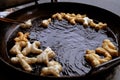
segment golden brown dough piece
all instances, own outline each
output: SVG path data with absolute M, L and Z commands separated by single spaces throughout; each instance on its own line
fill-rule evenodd
M 26 62 L 23 55 L 21 54 L 17 54 L 16 56 L 18 57 L 19 61 L 19 62 L 25 71 L 30 71 L 28 72 L 32 71 L 32 67 Z
M 23 54 L 19 54 L 22 55 L 22 59 L 24 59 L 27 63 L 31 65 L 32 64 L 36 63 L 37 62 L 37 58 L 36 57 L 32 57 L 30 58 L 26 56 L 23 55 Z M 17 57 L 12 57 L 11 60 L 12 63 L 17 64 L 19 63 L 19 58 Z
M 55 13 L 57 14 L 53 14 L 52 17 L 52 18 L 56 19 L 55 18 L 59 20 L 62 20 L 65 14 L 66 13 Z
M 103 29 L 107 27 L 107 24 L 105 23 L 100 22 L 94 26 L 96 30 L 97 29 Z
M 47 47 L 41 54 L 37 56 L 37 62 L 39 63 L 43 63 L 48 64 L 49 60 L 55 57 L 56 54 L 54 52 L 50 47 Z
M 48 18 L 50 19 L 44 20 L 42 21 L 41 25 L 46 28 L 47 26 L 48 28 L 48 26 L 51 22 L 51 18 Z
M 23 56 L 24 55 L 28 55 L 30 53 L 38 54 L 42 53 L 42 50 L 37 47 L 40 47 L 40 42 L 39 41 L 35 41 L 31 44 L 28 40 L 27 45 L 22 51 Z
M 27 42 L 28 41 L 27 37 L 28 39 L 29 33 L 28 32 L 24 34 L 22 32 L 18 32 L 18 37 L 17 37 L 14 39 L 16 42 L 23 41 Z
M 47 65 L 47 67 L 42 68 L 40 76 L 41 74 L 41 76 L 45 76 L 52 75 L 58 77 L 60 76 L 60 72 L 62 71 L 62 65 L 61 67 L 60 63 L 57 63 L 59 62 L 52 60 L 51 62 L 50 60 L 55 57 L 55 54 L 53 50 L 49 47 L 47 47 L 41 54 L 37 56 L 37 62 L 39 63 L 43 63 Z
M 69 20 L 67 21 L 74 25 L 75 24 L 76 24 L 75 18 L 76 20 L 75 15 L 76 14 L 71 14 L 67 13 L 64 17 L 64 19 Z
M 83 25 L 85 26 L 89 26 L 90 22 L 94 20 L 87 18 L 89 17 L 84 17 L 83 20 L 84 20 Z
M 17 54 L 21 53 L 22 48 L 26 46 L 26 42 L 22 41 L 18 42 L 16 42 L 14 46 L 10 49 L 10 53 L 13 54 L 17 55 Z
M 60 76 L 60 72 L 62 71 L 62 65 L 61 67 L 60 63 L 57 62 L 52 60 L 52 61 L 49 62 L 47 66 L 49 67 L 45 67 L 41 70 L 41 74 L 39 75 L 44 76 L 52 75 L 58 77 Z
M 20 26 L 22 28 L 30 28 L 32 25 L 31 19 L 27 20 L 25 23 L 21 23 Z
M 100 56 L 95 53 L 95 50 L 86 50 L 85 59 L 86 57 L 86 59 L 93 67 L 101 64 L 99 60 L 100 58 Z
M 118 51 L 116 47 L 109 39 L 105 39 L 102 44 L 102 47 L 109 52 L 110 55 L 115 57 L 118 56 Z
M 18 37 L 17 37 L 13 40 L 15 40 L 15 44 L 10 50 L 11 55 L 12 54 L 16 54 L 21 53 L 22 48 L 26 46 L 27 44 L 28 39 L 27 38 L 29 34 L 30 33 L 27 33 L 23 34 L 22 32 L 18 32 Z
M 100 63 L 103 63 L 108 61 L 112 59 L 112 57 L 104 48 L 100 47 L 99 47 L 97 48 L 96 49 L 96 53 L 101 54 L 105 57 L 103 58 L 101 58 L 99 59 Z

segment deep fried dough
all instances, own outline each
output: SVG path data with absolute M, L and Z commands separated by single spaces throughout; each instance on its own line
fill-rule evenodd
M 101 64 L 99 60 L 100 58 L 100 56 L 95 53 L 95 50 L 86 50 L 85 59 L 86 57 L 86 59 L 93 67 Z
M 105 57 L 103 58 L 101 58 L 99 59 L 100 63 L 103 63 L 108 61 L 112 59 L 112 57 L 104 48 L 100 47 L 99 47 L 97 48 L 96 49 L 96 53 L 101 54 Z
M 105 39 L 102 44 L 102 47 L 110 53 L 110 55 L 115 57 L 118 56 L 118 51 L 116 47 L 109 39 Z
M 26 42 L 22 41 L 18 42 L 16 42 L 14 46 L 10 49 L 10 53 L 13 54 L 17 54 L 21 53 L 22 48 L 26 46 Z
M 62 71 L 62 67 L 60 63 L 57 62 L 52 60 L 53 61 L 51 61 L 48 63 L 48 67 L 45 67 L 41 70 L 41 74 L 39 75 L 43 76 L 52 75 L 58 77 L 60 76 L 60 72 Z
M 55 54 L 53 50 L 49 47 L 47 47 L 41 54 L 37 56 L 37 62 L 40 63 L 48 64 L 49 60 L 55 57 Z
M 22 51 L 23 56 L 24 55 L 28 55 L 29 53 L 38 54 L 42 53 L 42 50 L 37 47 L 40 47 L 40 42 L 39 41 L 35 41 L 31 44 L 28 40 L 27 45 Z
M 29 33 L 28 32 L 24 34 L 22 32 L 18 32 L 18 37 L 17 37 L 14 39 L 16 42 L 23 41 L 27 42 L 28 41 L 27 37 L 28 39 Z

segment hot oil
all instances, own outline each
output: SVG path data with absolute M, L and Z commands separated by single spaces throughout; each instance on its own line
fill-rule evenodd
M 41 46 L 40 48 L 44 50 L 45 48 L 49 46 L 56 53 L 56 57 L 54 59 L 59 62 L 63 66 L 63 70 L 61 74 L 61 76 L 79 76 L 84 75 L 90 71 L 91 70 L 91 66 L 87 63 L 84 57 L 85 53 L 87 49 L 94 50 L 98 47 L 101 46 L 103 40 L 105 39 L 109 39 L 117 46 L 116 38 L 114 34 L 109 28 L 102 30 L 95 30 L 94 28 L 86 27 L 82 26 L 84 25 L 79 24 L 71 25 L 68 21 L 64 20 L 60 21 L 56 20 L 52 20 L 52 24 L 51 22 L 48 28 L 44 28 L 41 26 L 40 25 L 42 20 L 41 18 L 37 18 L 32 22 L 33 26 L 29 29 L 23 29 L 19 28 L 18 31 L 21 31 L 25 33 L 25 32 L 29 32 L 30 34 L 29 38 L 30 42 L 32 42 L 36 40 L 41 42 Z M 40 64 L 37 64 L 33 65 L 33 73 L 38 73 L 39 75 L 39 72 L 43 66 L 47 66 L 45 65 Z M 16 33 L 14 33 L 14 37 L 12 34 L 8 43 L 8 51 L 9 51 L 11 44 L 13 47 L 13 40 L 11 39 L 14 39 Z

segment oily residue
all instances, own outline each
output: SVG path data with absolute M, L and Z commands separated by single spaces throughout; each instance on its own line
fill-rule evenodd
M 101 46 L 102 41 L 105 39 L 110 39 L 116 46 L 116 40 L 114 35 L 109 29 L 101 30 L 96 30 L 92 28 L 88 27 L 84 27 L 83 25 L 79 24 L 71 25 L 68 21 L 64 20 L 60 21 L 56 20 L 52 20 L 52 23 L 49 24 L 48 28 L 44 28 L 41 26 L 40 25 L 42 19 L 38 18 L 32 22 L 33 24 L 33 26 L 29 29 L 23 30 L 25 29 L 20 29 L 17 31 L 28 32 L 30 33 L 29 40 L 32 42 L 36 40 L 40 41 L 41 43 L 41 48 L 44 49 L 48 46 L 52 48 L 55 51 L 56 55 L 55 60 L 59 62 L 60 62 L 63 67 L 63 70 L 61 74 L 59 75 L 64 76 L 79 76 L 84 75 L 90 71 L 91 67 L 85 60 L 84 56 L 87 49 L 94 49 L 100 46 Z M 34 67 L 33 65 L 35 71 L 33 72 L 39 72 L 36 70 L 38 70 L 36 66 Z M 13 37 L 11 34 L 11 38 L 12 40 L 15 36 Z M 40 65 L 37 66 L 41 67 Z M 10 44 L 9 42 L 8 45 Z M 17 34 L 16 32 L 15 34 Z

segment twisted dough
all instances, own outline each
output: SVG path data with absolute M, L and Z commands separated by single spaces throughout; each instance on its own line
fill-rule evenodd
M 110 55 L 115 57 L 118 56 L 118 52 L 116 47 L 109 39 L 105 39 L 102 44 L 102 47 L 110 53 Z
M 52 61 L 49 62 L 47 66 L 49 67 L 45 67 L 41 70 L 41 74 L 40 75 L 42 76 L 53 75 L 57 77 L 61 76 L 60 75 L 61 70 L 62 72 L 62 65 L 61 67 L 60 63 L 57 62 L 52 60 Z
M 17 54 L 16 56 L 18 57 L 19 61 L 19 62 L 25 71 L 30 71 L 28 72 L 32 71 L 32 67 L 26 62 L 23 55 L 21 54 Z
M 22 48 L 26 46 L 26 42 L 22 41 L 18 42 L 16 42 L 14 46 L 10 49 L 10 53 L 13 54 L 17 54 L 21 53 Z
M 22 54 L 18 54 L 22 56 L 22 60 L 23 58 L 27 63 L 31 65 L 32 64 L 36 63 L 37 62 L 37 58 L 35 57 L 30 57 L 32 58 L 27 57 Z M 12 63 L 17 64 L 19 63 L 19 59 L 16 55 L 16 57 L 12 57 L 11 60 Z
M 49 60 L 55 57 L 56 54 L 54 52 L 50 47 L 47 47 L 41 54 L 37 56 L 37 62 L 39 63 L 43 63 L 48 64 Z
M 25 23 L 21 23 L 20 26 L 22 28 L 30 28 L 32 25 L 31 19 L 27 20 Z
M 88 62 L 93 66 L 101 65 L 100 64 L 100 60 L 99 62 L 100 56 L 95 53 L 95 50 L 86 50 L 86 52 L 85 57 Z
M 24 34 L 22 32 L 18 32 L 18 37 L 17 37 L 14 39 L 16 42 L 23 41 L 27 42 L 28 41 L 27 37 L 28 39 L 29 33 L 28 32 Z
M 48 27 L 48 26 L 51 22 L 51 18 L 50 18 L 46 20 L 41 21 L 43 22 L 40 24 L 44 27 Z
M 30 53 L 38 54 L 42 53 L 42 50 L 37 47 L 40 47 L 40 42 L 39 41 L 35 41 L 31 44 L 28 40 L 27 45 L 22 51 L 23 56 L 24 55 L 28 55 Z
M 29 33 L 27 33 L 23 34 L 22 32 L 18 32 L 18 37 L 17 37 L 13 40 L 15 41 L 15 45 L 10 49 L 10 53 L 12 54 L 16 54 L 21 53 L 22 48 L 26 46 L 28 44 L 26 42 L 28 41 L 27 36 L 28 38 Z
M 101 54 L 105 57 L 103 58 L 99 58 L 100 63 L 103 63 L 108 61 L 112 59 L 112 57 L 104 48 L 100 47 L 96 48 L 96 53 Z

